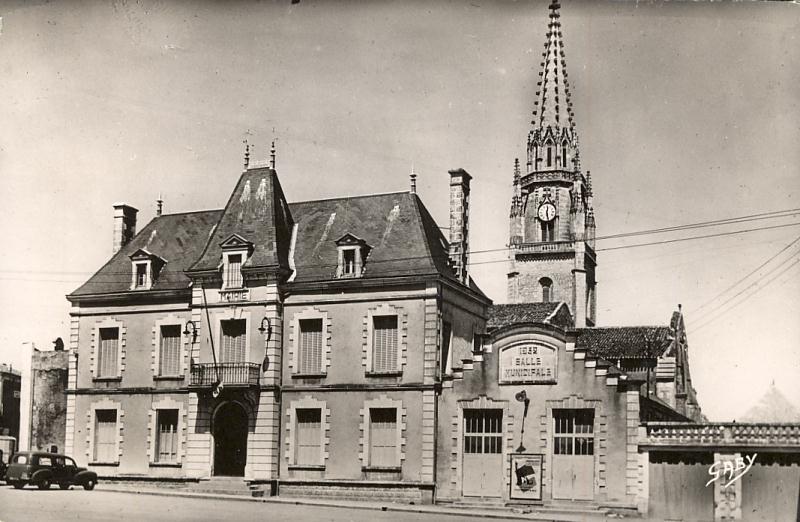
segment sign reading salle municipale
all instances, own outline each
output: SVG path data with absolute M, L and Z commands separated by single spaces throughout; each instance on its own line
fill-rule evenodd
M 555 347 L 533 342 L 526 342 L 513 345 L 502 349 L 499 358 L 499 383 L 555 383 L 557 376 L 557 351 Z

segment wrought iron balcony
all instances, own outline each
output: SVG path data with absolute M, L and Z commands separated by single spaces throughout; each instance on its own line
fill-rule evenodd
M 256 363 L 237 363 L 206 363 L 194 364 L 191 369 L 191 376 L 190 387 L 199 388 L 211 388 L 218 380 L 222 382 L 225 387 L 246 387 L 259 385 L 260 369 L 260 364 Z

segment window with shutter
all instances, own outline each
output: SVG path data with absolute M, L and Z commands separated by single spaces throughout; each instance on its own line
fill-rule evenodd
M 220 357 L 220 362 L 247 362 L 246 337 L 246 319 L 228 320 L 221 321 L 222 337 Z
M 163 463 L 176 462 L 178 450 L 178 410 L 173 409 L 167 410 L 157 410 L 157 426 L 156 449 L 156 462 Z
M 241 274 L 242 260 L 243 256 L 240 254 L 231 254 L 227 256 L 227 266 L 225 282 L 225 288 L 241 288 L 243 285 L 242 272 Z
M 119 459 L 116 453 L 117 427 L 117 410 L 95 410 L 95 417 L 94 458 L 94 462 L 115 462 Z
M 295 464 L 300 465 L 318 465 L 322 464 L 321 453 L 321 410 L 317 408 L 304 408 L 295 410 L 296 420 L 295 455 Z
M 370 415 L 369 438 L 369 465 L 373 467 L 394 467 L 398 465 L 398 457 L 397 446 L 398 442 L 397 419 L 397 410 L 394 408 L 370 408 Z
M 322 345 L 322 338 L 323 320 L 321 319 L 299 319 L 300 338 L 298 360 L 298 373 L 303 374 L 319 374 L 323 373 L 322 366 L 322 358 L 323 354 Z
M 159 375 L 164 376 L 173 376 L 180 375 L 181 371 L 180 366 L 181 340 L 181 329 L 180 325 L 163 325 L 160 329 L 159 370 Z
M 374 372 L 393 372 L 398 370 L 398 319 L 395 314 L 394 316 L 373 316 L 372 362 Z
M 117 371 L 118 350 L 119 342 L 119 328 L 99 328 L 99 345 L 97 367 L 97 376 L 101 378 L 106 377 L 117 377 Z

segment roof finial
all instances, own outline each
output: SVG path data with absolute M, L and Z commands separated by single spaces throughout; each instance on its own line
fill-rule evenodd
M 245 143 L 244 165 L 244 169 L 247 170 L 249 166 L 250 158 L 250 145 L 246 137 L 243 141 L 244 145 Z
M 411 166 L 410 181 L 410 193 L 412 194 L 416 194 L 416 183 L 417 175 L 414 168 L 414 164 L 413 161 Z
M 156 216 L 159 217 L 162 215 L 163 207 L 163 202 L 162 195 L 159 191 L 157 202 Z
M 275 163 L 276 156 L 275 139 L 272 140 L 270 155 L 270 168 L 275 171 L 276 161 Z
M 519 184 L 520 182 L 520 175 L 521 177 L 520 169 L 520 165 L 519 158 L 515 158 L 514 167 L 514 173 L 513 182 L 515 186 Z

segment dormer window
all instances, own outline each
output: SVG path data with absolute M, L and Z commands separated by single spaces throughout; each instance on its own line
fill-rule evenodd
M 252 251 L 252 243 L 236 234 L 234 234 L 220 244 L 222 251 L 222 290 L 244 288 L 244 282 L 242 269 Z
M 338 262 L 336 274 L 336 278 L 356 278 L 362 276 L 370 248 L 365 241 L 351 234 L 346 234 L 336 241 L 338 253 Z
M 132 266 L 132 275 L 131 290 L 146 290 L 151 289 L 156 282 L 162 268 L 166 262 L 164 259 L 144 249 L 140 249 L 130 255 Z

